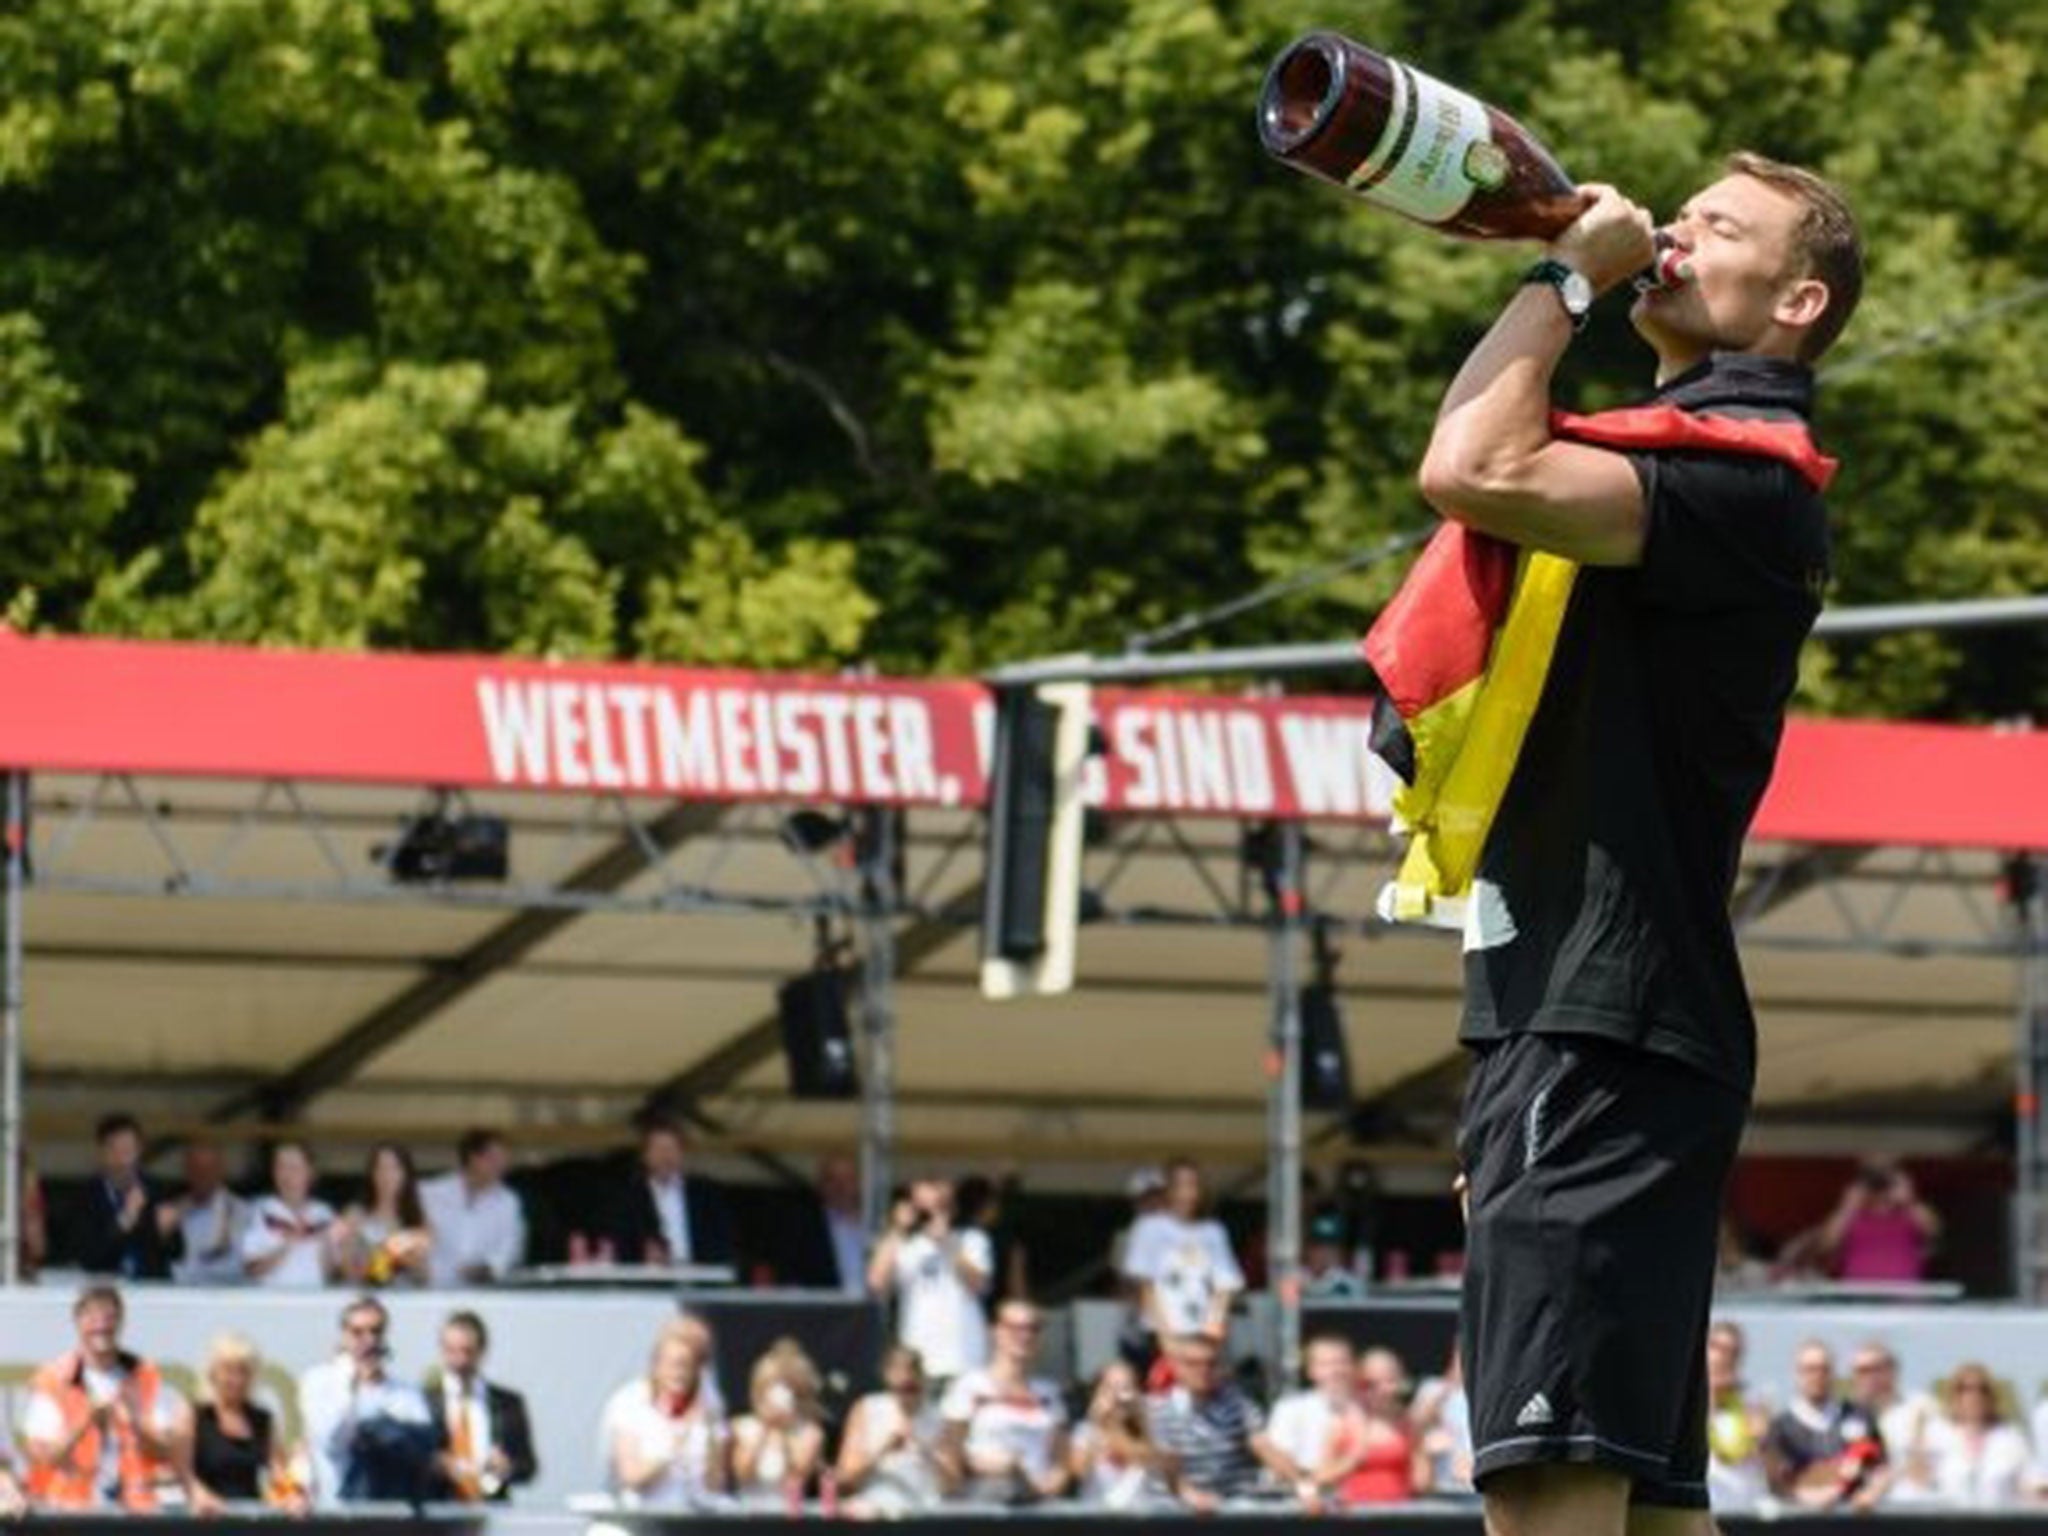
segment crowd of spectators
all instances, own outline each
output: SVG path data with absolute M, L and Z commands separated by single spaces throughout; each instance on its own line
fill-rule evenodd
M 1230 1351 L 1230 1323 L 1248 1268 L 1208 1206 L 1200 1168 L 1185 1159 L 1131 1176 L 1131 1215 L 1110 1253 L 1126 1316 L 1114 1362 L 1079 1386 L 1040 1369 L 1042 1323 L 997 1182 L 920 1179 L 899 1192 L 878 1235 L 863 1231 L 857 1166 L 830 1156 L 777 1258 L 783 1282 L 886 1299 L 895 1322 L 874 1393 L 830 1402 L 818 1367 L 794 1339 L 776 1342 L 741 1380 L 719 1383 L 707 1322 L 685 1311 L 659 1332 L 642 1375 L 612 1392 L 599 1425 L 608 1491 L 625 1506 L 781 1509 L 818 1497 L 856 1514 L 899 1515 L 958 1501 L 1009 1506 L 1060 1500 L 1117 1510 L 1211 1510 L 1250 1500 L 1324 1511 L 1468 1492 L 1472 1446 L 1457 1357 L 1414 1391 L 1397 1354 L 1320 1334 L 1303 1349 L 1304 1385 L 1266 1404 Z M 485 1128 L 461 1138 L 452 1170 L 422 1181 L 403 1146 L 374 1147 L 341 1209 L 320 1198 L 310 1149 L 292 1141 L 271 1146 L 261 1192 L 232 1189 L 220 1147 L 201 1139 L 183 1144 L 181 1184 L 162 1187 L 145 1171 L 142 1127 L 119 1114 L 98 1125 L 96 1170 L 51 1244 L 52 1219 L 31 1176 L 21 1235 L 25 1268 L 56 1249 L 91 1278 L 351 1290 L 335 1352 L 296 1377 L 298 1444 L 281 1444 L 275 1405 L 256 1400 L 257 1353 L 232 1332 L 215 1340 L 193 1404 L 121 1344 L 122 1291 L 95 1279 L 77 1297 L 74 1347 L 35 1374 L 18 1426 L 15 1464 L 0 1456 L 0 1515 L 29 1500 L 60 1508 L 262 1501 L 295 1509 L 370 1499 L 499 1500 L 536 1475 L 534 1441 L 520 1394 L 483 1373 L 490 1336 L 477 1311 L 452 1311 L 440 1331 L 438 1361 L 421 1377 L 392 1361 L 382 1289 L 492 1285 L 527 1262 L 529 1227 L 502 1136 Z M 1856 1350 L 1844 1377 L 1825 1344 L 1800 1347 L 1783 1402 L 1767 1402 L 1746 1385 L 1742 1331 L 1722 1321 L 1707 1345 L 1712 1497 L 1717 1508 L 1998 1507 L 2048 1499 L 2048 1405 L 2027 1418 L 2016 1390 L 1969 1363 L 1926 1391 L 1902 1391 L 1895 1356 L 1878 1340 Z M 635 1160 L 568 1236 L 573 1261 L 640 1266 L 736 1267 L 735 1225 L 722 1189 L 694 1172 L 683 1128 L 659 1119 L 643 1125 Z M 1794 1262 L 1860 1281 L 1918 1280 L 1942 1225 L 1897 1164 L 1868 1161 L 1826 1216 L 1795 1242 Z M 1312 1205 L 1303 1250 L 1303 1295 L 1341 1299 L 1363 1290 L 1354 1230 L 1337 1207 Z
M 1792 1388 L 1782 1404 L 1774 1405 L 1748 1388 L 1744 1375 L 1745 1337 L 1738 1324 L 1721 1320 L 1711 1330 L 1708 1346 L 1710 1494 L 1716 1509 L 2013 1509 L 2048 1502 L 2048 1398 L 2027 1409 L 2020 1388 L 1977 1361 L 1964 1362 L 1926 1389 L 1902 1388 L 1897 1357 L 1883 1339 L 1866 1340 L 1851 1353 L 1845 1376 L 1832 1349 L 1817 1338 L 1800 1344 L 1791 1363 Z

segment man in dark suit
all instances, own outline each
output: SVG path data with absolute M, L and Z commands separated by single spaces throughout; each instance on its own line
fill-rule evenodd
M 539 1470 L 523 1395 L 484 1379 L 481 1366 L 489 1345 L 485 1322 L 474 1312 L 456 1311 L 444 1322 L 440 1336 L 440 1363 L 428 1374 L 425 1389 L 436 1441 L 431 1497 L 452 1502 L 507 1501 L 511 1488 L 532 1482 Z
M 140 1125 L 132 1116 L 118 1113 L 105 1116 L 96 1127 L 98 1175 L 87 1187 L 69 1235 L 71 1253 L 80 1268 L 91 1274 L 116 1275 L 128 1279 L 163 1279 L 169 1276 L 168 1236 L 176 1229 L 177 1209 L 164 1203 L 141 1173 L 143 1138 Z
M 722 1190 L 714 1182 L 687 1173 L 687 1136 L 679 1121 L 652 1117 L 642 1124 L 639 1165 L 622 1193 L 612 1226 L 616 1257 L 622 1264 L 738 1266 L 728 1211 Z
M 861 1220 L 859 1163 L 844 1154 L 831 1154 L 820 1160 L 814 1192 L 796 1217 L 784 1224 L 776 1279 L 782 1285 L 866 1295 L 867 1236 Z

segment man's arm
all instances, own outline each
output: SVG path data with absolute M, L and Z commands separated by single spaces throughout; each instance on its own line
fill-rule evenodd
M 1627 459 L 1618 453 L 1552 438 L 1549 423 L 1551 378 L 1574 332 L 1556 293 L 1538 284 L 1520 290 L 1459 371 L 1444 399 L 1419 476 L 1421 492 L 1441 514 L 1481 533 L 1592 565 L 1639 564 L 1646 530 L 1641 485 Z M 1602 292 L 1649 262 L 1654 251 L 1649 216 L 1609 188 L 1589 188 L 1597 194 L 1592 206 L 1552 247 L 1552 254 L 1585 275 L 1596 292 Z

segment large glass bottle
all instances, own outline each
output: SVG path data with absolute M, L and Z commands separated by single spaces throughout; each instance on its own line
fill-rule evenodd
M 1280 54 L 1267 73 L 1258 108 L 1259 131 L 1266 149 L 1280 160 L 1424 224 L 1468 237 L 1549 239 L 1570 223 L 1587 201 L 1542 143 L 1505 113 L 1417 69 L 1334 32 L 1305 34 Z

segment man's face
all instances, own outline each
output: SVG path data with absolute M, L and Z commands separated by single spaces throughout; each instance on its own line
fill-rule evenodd
M 1896 1362 L 1888 1353 L 1876 1350 L 1865 1350 L 1858 1353 L 1851 1365 L 1851 1376 L 1854 1395 L 1860 1404 L 1888 1405 L 1897 1396 Z
M 665 1182 L 681 1175 L 685 1165 L 685 1153 L 681 1138 L 672 1131 L 658 1130 L 649 1133 L 643 1142 L 642 1153 L 644 1168 L 650 1177 Z
M 1182 1343 L 1174 1357 L 1174 1368 L 1177 1379 L 1195 1396 L 1207 1396 L 1216 1389 L 1220 1376 L 1220 1365 L 1218 1352 L 1214 1344 L 1206 1340 L 1189 1340 Z
M 385 1318 L 375 1308 L 364 1307 L 353 1309 L 344 1315 L 342 1322 L 342 1346 L 345 1353 L 359 1364 L 381 1359 L 383 1354 L 387 1327 Z
M 126 1183 L 134 1177 L 139 1164 L 141 1151 L 140 1139 L 132 1130 L 120 1129 L 112 1132 L 99 1143 L 99 1156 L 101 1171 L 109 1179 L 118 1183 Z
M 477 1189 L 484 1189 L 502 1182 L 506 1170 L 507 1156 L 504 1144 L 493 1141 L 473 1152 L 464 1169 L 470 1184 Z
M 440 1335 L 440 1354 L 444 1373 L 465 1382 L 472 1380 L 480 1368 L 483 1350 L 474 1330 L 465 1325 L 451 1325 L 443 1328 Z
M 188 1145 L 183 1158 L 184 1176 L 192 1194 L 201 1199 L 209 1198 L 220 1186 L 223 1180 L 223 1159 L 219 1148 L 209 1143 L 197 1142 Z
M 998 1314 L 996 1327 L 997 1343 L 1002 1352 L 1014 1361 L 1028 1362 L 1037 1352 L 1042 1323 L 1035 1308 L 1025 1304 L 1012 1302 L 1004 1305 Z
M 1174 1215 L 1184 1220 L 1193 1219 L 1200 1211 L 1202 1196 L 1202 1185 L 1199 1171 L 1191 1167 L 1181 1166 L 1174 1169 L 1169 1176 L 1167 1195 L 1167 1206 Z
M 820 1200 L 827 1207 L 833 1209 L 845 1209 L 857 1204 L 859 1196 L 859 1174 L 857 1165 L 852 1159 L 841 1156 L 832 1156 L 821 1161 L 818 1172 L 817 1185 Z
M 1326 1397 L 1332 1400 L 1346 1400 L 1354 1395 L 1356 1386 L 1356 1363 L 1350 1350 L 1335 1342 L 1326 1342 L 1310 1346 L 1305 1363 L 1305 1371 L 1309 1381 Z
M 91 1362 L 105 1362 L 118 1353 L 123 1316 L 121 1308 L 105 1300 L 90 1302 L 76 1314 L 75 1324 L 81 1353 Z
M 1738 174 L 1724 178 L 1692 196 L 1664 229 L 1686 252 L 1692 276 L 1681 287 L 1640 295 L 1630 313 L 1634 325 L 1662 353 L 1706 354 L 1712 350 L 1752 351 L 1772 331 L 1778 308 L 1803 274 L 1793 241 L 1804 207 L 1795 197 L 1752 177 Z
M 1723 1329 L 1717 1329 L 1709 1333 L 1707 1344 L 1707 1369 L 1710 1387 L 1718 1391 L 1734 1386 L 1740 1381 L 1743 1356 L 1743 1344 L 1740 1336 Z
M 1800 1396 L 1809 1403 L 1824 1404 L 1832 1395 L 1833 1366 L 1831 1357 L 1824 1349 L 1801 1350 L 1795 1360 L 1795 1383 Z

